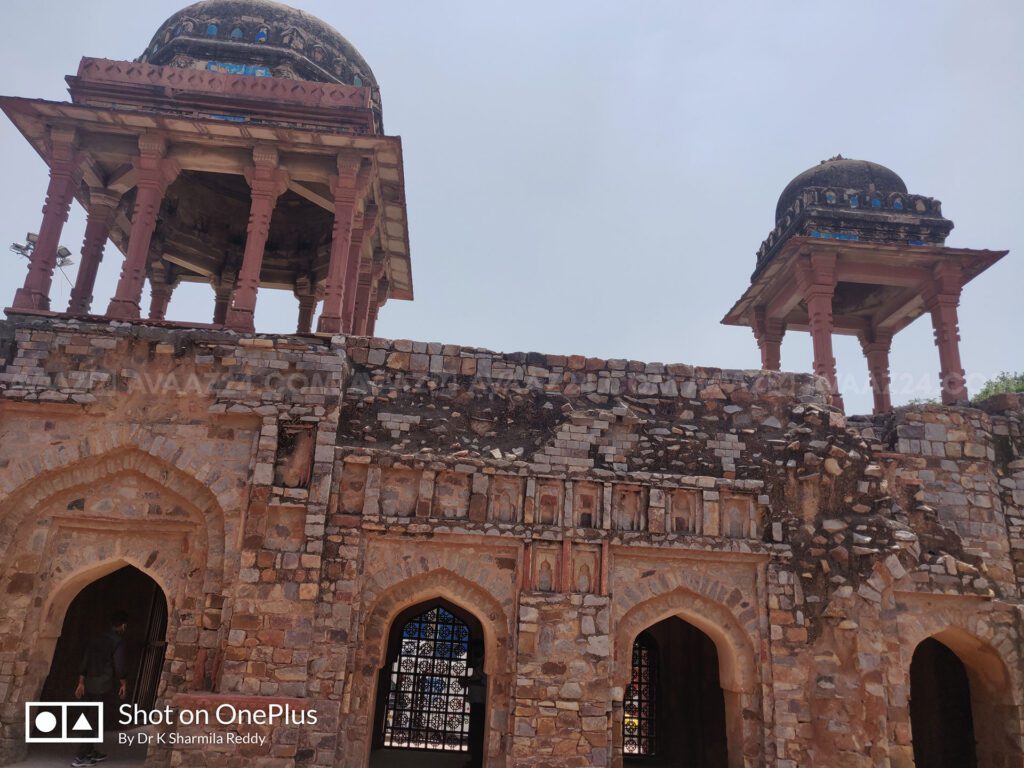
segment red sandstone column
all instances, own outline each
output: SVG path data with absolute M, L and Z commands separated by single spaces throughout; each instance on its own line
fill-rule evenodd
M 278 168 L 279 156 L 277 149 L 270 145 L 257 145 L 253 151 L 254 166 L 247 176 L 251 190 L 251 203 L 246 242 L 242 263 L 232 300 L 225 322 L 227 326 L 241 332 L 254 332 L 254 314 L 262 262 L 272 214 L 278 197 L 287 188 L 287 176 Z
M 312 325 L 312 320 L 316 307 L 318 301 L 315 295 L 309 294 L 298 295 L 299 309 L 297 328 L 297 333 L 302 334 L 307 334 L 311 333 Z
M 368 336 L 372 336 L 378 309 L 378 297 L 380 294 L 380 280 L 376 280 L 373 285 L 370 292 L 367 310 L 361 331 L 361 335 Z
M 369 309 L 373 287 L 374 276 L 372 275 L 360 279 L 356 294 L 355 306 L 351 326 L 351 331 L 354 335 L 361 336 L 365 335 L 368 318 Z
M 107 308 L 107 317 L 130 320 L 140 318 L 140 301 L 145 278 L 145 266 L 162 199 L 167 188 L 179 172 L 177 165 L 165 158 L 167 146 L 165 138 L 157 135 L 145 134 L 139 137 L 139 155 L 134 162 L 138 174 L 137 190 L 128 248 L 115 294 Z
M 369 312 L 371 291 L 377 280 L 383 273 L 383 261 L 379 261 L 375 253 L 371 258 L 368 267 L 371 274 L 364 276 L 362 251 L 364 243 L 371 241 L 377 225 L 377 207 L 368 205 L 365 212 L 356 216 L 356 223 L 358 228 L 354 230 L 350 257 L 351 281 L 347 284 L 356 286 L 356 290 L 346 294 L 344 308 L 345 330 L 356 335 L 365 335 Z
M 212 320 L 213 324 L 222 325 L 226 323 L 234 287 L 233 283 L 226 285 L 220 285 L 214 286 L 215 297 L 214 306 L 214 311 Z
M 344 324 L 344 307 L 348 294 L 354 294 L 354 279 L 349 281 L 353 234 L 360 183 L 361 159 L 339 154 L 337 165 L 338 175 L 332 180 L 332 192 L 334 196 L 334 220 L 330 258 L 324 293 L 323 307 L 316 330 L 321 333 L 342 333 Z
M 150 306 L 148 315 L 149 319 L 160 321 L 165 319 L 167 307 L 177 283 L 171 274 L 171 269 L 168 264 L 161 259 L 162 247 L 154 241 L 151 255 L 156 254 L 150 263 Z
M 781 368 L 781 345 L 785 332 L 785 325 L 780 319 L 766 317 L 765 307 L 756 307 L 753 329 L 761 355 L 762 369 L 778 372 Z
M 379 305 L 373 304 L 368 316 L 364 336 L 373 336 L 375 332 L 375 325 L 378 319 Z
M 172 283 L 151 283 L 151 297 L 149 313 L 149 319 L 154 320 L 163 321 L 166 315 L 166 311 L 174 289 L 176 285 Z
M 377 283 L 372 297 L 364 335 L 369 336 L 373 336 L 375 332 L 375 325 L 378 318 L 379 309 L 385 302 L 388 296 L 389 288 L 389 282 L 387 277 L 381 277 Z
M 218 277 L 212 278 L 210 282 L 215 294 L 214 311 L 212 322 L 217 325 L 221 325 L 225 323 L 232 296 L 237 279 L 237 275 L 232 266 L 225 266 Z M 234 255 L 229 255 L 228 260 L 230 265 L 237 264 Z
M 797 276 L 808 309 L 809 323 L 813 346 L 814 360 L 813 364 L 815 374 L 827 378 L 832 388 L 832 405 L 840 410 L 844 408 L 842 397 L 838 390 L 836 366 L 832 345 L 833 320 L 832 311 L 832 300 L 836 282 L 835 273 L 836 255 L 814 254 L 809 257 L 805 257 L 798 268 Z
M 90 311 L 93 298 L 93 292 L 98 269 L 121 195 L 100 189 L 90 189 L 87 211 L 87 221 L 81 253 L 81 259 L 76 277 L 76 282 L 71 292 L 68 310 L 69 314 L 86 314 Z
M 926 289 L 924 297 L 926 307 L 931 314 L 935 341 L 940 356 L 940 381 L 942 389 L 942 402 L 949 405 L 968 400 L 968 394 L 965 382 L 965 372 L 962 368 L 959 349 L 959 335 L 957 310 L 962 286 L 962 278 L 959 268 L 954 265 L 940 264 L 935 270 L 933 283 Z
M 365 300 L 367 289 L 361 274 L 362 268 L 362 246 L 366 216 L 357 210 L 352 220 L 352 240 L 348 250 L 348 259 L 345 263 L 345 297 L 341 304 L 341 328 L 346 334 L 355 333 L 356 313 L 361 306 L 365 306 Z M 360 293 L 364 299 L 364 303 L 359 303 Z
M 872 328 L 859 337 L 860 342 L 868 364 L 874 401 L 874 414 L 889 413 L 892 409 L 890 390 L 889 357 L 892 339 L 892 334 Z
M 38 238 L 30 257 L 29 269 L 23 287 L 16 290 L 12 308 L 23 309 L 50 310 L 49 294 L 63 225 L 67 220 L 71 202 L 81 180 L 80 158 L 77 151 L 75 131 L 71 128 L 53 127 L 50 131 L 51 144 L 50 163 L 50 176 Z

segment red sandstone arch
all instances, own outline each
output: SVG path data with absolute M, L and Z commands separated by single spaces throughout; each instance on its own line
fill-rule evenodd
M 982 611 L 976 601 L 951 601 L 949 606 L 927 602 L 914 610 L 906 609 L 900 618 L 900 646 L 903 665 L 909 676 L 909 665 L 915 649 L 925 639 L 930 637 L 940 641 L 952 650 L 987 689 L 994 691 L 1007 690 L 1011 703 L 1018 707 L 1024 707 L 1024 680 L 1020 680 L 1022 659 L 1020 646 L 1014 641 L 1012 624 L 1000 624 L 993 620 L 994 614 L 988 610 Z
M 406 609 L 440 597 L 473 616 L 480 623 L 484 636 L 485 670 L 489 677 L 488 698 L 488 738 L 485 751 L 485 767 L 494 768 L 503 764 L 502 741 L 508 727 L 512 672 L 509 655 L 511 644 L 510 615 L 500 601 L 483 587 L 447 568 L 436 568 L 425 573 L 409 576 L 385 588 L 377 595 L 369 599 L 363 612 L 361 635 L 352 686 L 352 722 L 345 748 L 340 755 L 344 766 L 367 766 L 370 757 L 371 735 L 366 729 L 372 725 L 378 673 L 385 663 L 389 633 L 394 620 Z
M 744 717 L 744 711 L 760 712 L 761 707 L 760 684 L 753 639 L 728 607 L 685 588 L 680 587 L 647 600 L 631 608 L 619 621 L 614 631 L 613 669 L 612 680 L 617 691 L 624 691 L 631 676 L 631 654 L 633 643 L 641 632 L 670 617 L 678 617 L 699 629 L 711 639 L 718 653 L 720 682 L 725 696 L 729 768 L 759 765 L 763 754 L 763 735 L 757 719 Z M 612 733 L 613 765 L 622 766 L 622 698 L 614 703 Z
M 193 445 L 187 443 L 180 445 L 172 439 L 152 434 L 143 428 L 122 428 L 97 431 L 80 441 L 63 443 L 29 459 L 11 463 L 0 476 L 0 526 L 9 501 L 58 473 L 72 469 L 81 461 L 119 455 L 122 451 L 150 457 L 172 472 L 177 472 L 177 478 L 193 480 L 199 492 L 213 498 L 221 510 L 237 509 L 243 506 L 244 494 L 220 481 L 215 469 L 211 469 L 209 456 L 196 451 Z M 196 503 L 197 508 L 203 508 L 202 503 Z

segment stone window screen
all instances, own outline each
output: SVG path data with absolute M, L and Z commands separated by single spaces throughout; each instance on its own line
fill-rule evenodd
M 390 663 L 386 670 L 388 690 L 382 721 L 382 746 L 390 748 L 464 752 L 469 750 L 470 709 L 467 692 L 461 680 L 470 674 L 468 658 L 472 632 L 467 623 L 441 605 L 433 605 L 392 628 L 392 642 L 397 651 L 389 655 Z
M 656 646 L 648 636 L 641 635 L 634 642 L 632 650 L 632 668 L 631 681 L 625 690 L 623 725 L 623 752 L 628 755 L 650 756 L 656 754 L 656 711 L 658 662 Z

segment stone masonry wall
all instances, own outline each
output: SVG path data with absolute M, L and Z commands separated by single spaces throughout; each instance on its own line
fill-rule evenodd
M 680 617 L 707 635 L 717 648 L 731 766 L 912 766 L 908 665 L 920 640 L 936 636 L 962 658 L 971 678 L 979 752 L 987 765 L 1023 766 L 1024 408 L 1018 397 L 991 400 L 977 408 L 913 407 L 887 416 L 849 419 L 829 407 L 826 384 L 810 376 L 487 350 L 377 338 L 243 337 L 217 330 L 14 316 L 0 327 L 0 717 L 4 726 L 0 763 L 20 755 L 21 703 L 39 693 L 67 605 L 82 586 L 118 566 L 132 564 L 157 579 L 169 602 L 168 651 L 159 702 L 288 702 L 318 710 L 317 725 L 262 728 L 268 746 L 245 754 L 150 748 L 151 765 L 365 766 L 373 762 L 379 675 L 396 615 L 438 598 L 472 615 L 483 631 L 488 689 L 486 766 L 621 766 L 623 703 L 635 636 L 668 616 Z

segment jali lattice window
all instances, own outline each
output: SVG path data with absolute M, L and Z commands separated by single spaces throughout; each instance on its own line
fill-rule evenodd
M 625 690 L 623 725 L 623 752 L 628 755 L 654 755 L 656 750 L 657 652 L 652 640 L 642 635 L 633 643 L 632 654 L 632 672 L 631 681 Z
M 400 643 L 397 655 L 389 671 L 390 687 L 383 720 L 383 746 L 430 750 L 465 751 L 469 749 L 470 710 L 466 690 L 460 680 L 469 674 L 467 662 L 471 632 L 466 623 L 445 608 L 439 606 L 430 608 L 408 620 L 400 630 Z

